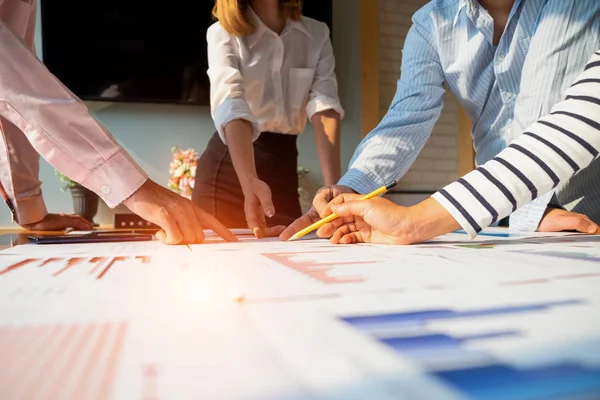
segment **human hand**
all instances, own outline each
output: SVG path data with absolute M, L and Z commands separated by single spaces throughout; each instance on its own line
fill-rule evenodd
M 93 223 L 78 215 L 62 214 L 47 214 L 42 220 L 34 223 L 21 225 L 23 228 L 34 231 L 61 231 L 70 228 L 78 230 L 89 230 L 93 229 Z
M 156 237 L 164 243 L 173 245 L 178 244 L 199 243 L 203 241 L 205 237 L 203 229 L 211 229 L 225 240 L 233 242 L 238 240 L 235 236 L 213 216 L 199 208 L 189 200 L 163 187 L 148 179 L 134 194 L 123 202 L 131 211 L 150 222 L 160 226 L 161 230 L 156 233 Z
M 568 211 L 556 208 L 548 207 L 537 229 L 540 232 L 578 231 L 582 233 L 595 234 L 600 233 L 600 227 L 595 223 L 586 215 Z
M 276 211 L 272 201 L 272 195 L 269 186 L 258 178 L 255 178 L 246 183 L 242 184 L 242 189 L 244 193 L 244 207 L 245 215 L 248 226 L 257 238 L 277 236 L 286 228 L 282 225 L 271 227 L 267 227 L 265 216 L 270 218 L 274 216 Z
M 286 228 L 279 236 L 280 240 L 286 241 L 296 233 L 305 228 L 318 221 L 322 218 L 330 214 L 329 208 L 327 208 L 328 204 L 335 198 L 340 195 L 346 193 L 355 193 L 354 190 L 349 187 L 340 185 L 327 185 L 318 190 L 313 201 L 313 207 L 305 214 L 299 218 Z
M 378 197 L 366 200 L 359 200 L 361 196 L 356 194 L 344 194 L 336 198 L 326 208 L 340 217 L 322 227 L 317 232 L 317 236 L 325 238 L 331 238 L 331 242 L 336 244 L 367 243 L 398 244 L 407 244 L 412 243 L 411 235 L 414 231 L 414 222 L 408 208 L 399 206 L 388 200 Z
M 435 199 L 431 198 L 411 207 L 405 207 L 399 206 L 385 199 L 378 197 L 367 200 L 359 200 L 361 196 L 345 194 L 333 200 L 328 207 L 340 217 L 330 223 L 323 226 L 316 233 L 321 237 L 330 237 L 332 243 L 337 244 L 365 243 L 398 244 L 411 244 L 420 242 L 458 229 L 460 225 Z

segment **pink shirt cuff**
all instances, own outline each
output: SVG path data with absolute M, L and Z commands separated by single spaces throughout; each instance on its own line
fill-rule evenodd
M 114 208 L 128 198 L 139 189 L 142 184 L 148 179 L 147 175 L 138 165 L 125 150 L 121 149 L 94 171 L 93 171 L 81 184 L 99 195 L 110 208 Z
M 22 226 L 32 224 L 40 221 L 44 219 L 48 213 L 46 207 L 43 196 L 38 196 L 22 199 L 16 201 L 12 200 L 15 211 L 15 222 Z

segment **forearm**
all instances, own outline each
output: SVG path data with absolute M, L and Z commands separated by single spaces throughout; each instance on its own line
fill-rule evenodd
M 253 135 L 252 124 L 245 120 L 238 119 L 230 122 L 226 125 L 224 129 L 226 140 L 235 170 L 241 185 L 243 191 L 245 192 L 248 187 L 254 180 L 258 179 L 255 162 L 253 143 Z
M 114 207 L 137 190 L 146 179 L 146 175 L 106 129 L 90 116 L 84 104 L 57 80 L 47 69 L 1 21 L 0 23 L 0 54 L 11 54 L 0 63 L 0 114 L 18 128 L 41 156 L 45 158 L 50 164 L 71 178 L 99 194 L 109 206 Z
M 328 110 L 314 114 L 311 121 L 313 125 L 316 143 L 325 185 L 333 185 L 337 183 L 341 177 L 340 144 L 341 131 L 340 114 L 333 110 Z

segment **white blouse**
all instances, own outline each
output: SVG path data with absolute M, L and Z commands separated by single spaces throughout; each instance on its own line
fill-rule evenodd
M 224 127 L 230 122 L 237 119 L 247 120 L 252 124 L 254 140 L 265 131 L 299 135 L 306 127 L 307 117 L 311 118 L 315 113 L 333 109 L 343 118 L 344 112 L 338 99 L 334 56 L 327 24 L 303 16 L 300 21 L 289 20 L 279 36 L 267 27 L 250 8 L 251 17 L 257 29 L 253 34 L 242 37 L 233 36 L 226 32 L 219 22 L 212 25 L 207 32 L 209 66 L 208 73 L 211 84 L 211 112 L 219 135 L 225 143 Z

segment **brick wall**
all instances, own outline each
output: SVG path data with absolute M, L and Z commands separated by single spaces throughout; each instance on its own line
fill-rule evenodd
M 458 131 L 457 120 L 458 104 L 451 93 L 447 92 L 443 111 L 433 130 L 431 137 L 410 170 L 400 182 L 399 188 L 407 190 L 437 190 L 458 177 L 458 160 L 457 139 Z M 428 0 L 379 0 L 379 57 L 380 113 L 382 117 L 386 112 L 395 93 L 397 81 L 400 75 L 401 53 L 405 38 L 411 25 L 411 17 L 419 8 L 426 4 Z

